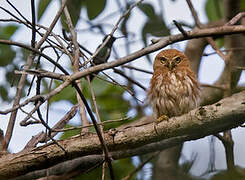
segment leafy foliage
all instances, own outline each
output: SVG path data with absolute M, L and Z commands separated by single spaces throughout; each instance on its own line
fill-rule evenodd
M 0 44 L 0 66 L 5 66 L 11 63 L 13 60 L 16 54 L 17 53 L 13 50 L 12 50 L 11 46 L 6 45 L 2 44 Z M 9 25 L 11 26 L 0 27 L 0 38 L 2 39 L 6 39 L 6 40 L 11 38 L 11 36 L 15 33 L 18 28 L 18 26 L 17 26 Z
M 8 92 L 10 87 L 10 85 L 13 81 L 14 80 L 13 75 L 13 71 L 16 67 L 18 65 L 13 64 L 13 61 L 16 56 L 16 52 L 12 47 L 8 45 L 0 44 L 0 67 L 4 67 L 6 81 L 4 85 L 0 86 L 0 95 L 3 101 L 9 101 L 11 100 Z M 0 27 L 0 39 L 4 39 L 6 40 L 10 39 L 17 30 L 18 28 L 18 26 L 10 25 L 8 26 Z
M 61 139 L 66 139 L 76 135 L 80 133 L 81 130 L 80 129 L 77 129 L 73 130 L 65 131 L 60 138 Z M 69 128 L 76 127 L 68 124 L 64 127 L 66 128 L 64 129 Z
M 38 6 L 38 11 L 37 12 L 38 14 L 37 15 L 39 21 L 47 8 L 51 1 L 52 0 L 40 0 Z
M 104 9 L 106 4 L 106 0 L 86 0 L 84 5 L 85 5 L 86 9 L 87 9 L 87 13 L 89 20 L 92 20 L 96 18 Z
M 139 9 L 148 17 L 148 19 L 144 25 L 142 31 L 142 37 L 145 44 L 146 46 L 147 44 L 146 40 L 147 34 L 150 34 L 154 36 L 160 37 L 164 36 L 169 35 L 169 30 L 166 25 L 164 20 L 161 16 L 161 15 L 156 14 L 152 5 L 150 4 L 145 3 L 139 5 Z
M 103 121 L 121 118 L 121 117 L 125 117 L 130 108 L 130 103 L 123 98 L 123 96 L 124 90 L 121 88 L 117 86 L 111 84 L 105 83 L 104 82 L 100 80 L 95 78 L 92 83 L 92 84 L 96 98 L 96 102 L 98 107 L 101 119 Z M 59 101 L 64 100 L 66 100 L 73 104 L 77 103 L 75 91 L 73 87 L 69 86 L 66 88 L 57 95 L 52 98 L 51 97 L 50 103 Z M 90 89 L 88 84 L 86 80 L 82 84 L 84 96 L 89 100 L 90 104 L 92 104 Z M 105 129 L 113 128 L 122 124 L 123 123 L 128 122 L 126 121 L 122 122 L 121 122 L 110 124 L 105 125 Z M 60 84 L 60 82 L 56 81 L 55 82 L 55 87 L 58 87 Z M 94 113 L 95 111 L 93 107 Z
M 161 37 L 166 36 L 170 34 L 170 32 L 166 25 L 164 20 L 161 15 L 155 13 L 154 7 L 150 4 L 146 3 L 143 3 L 139 5 L 139 8 L 148 18 L 142 29 L 141 36 L 146 47 L 147 45 L 147 35 L 149 34 L 157 37 Z M 150 61 L 151 61 L 148 55 L 146 56 L 150 63 Z
M 129 19 L 130 19 L 131 12 L 129 12 L 125 17 L 122 22 L 120 26 L 120 29 L 123 35 L 126 37 L 128 36 L 127 24 Z M 131 3 L 127 3 L 126 5 L 127 9 L 130 7 Z
M 207 0 L 206 5 L 205 3 L 205 8 L 207 16 L 210 22 L 211 21 L 215 21 L 219 20 L 224 17 L 224 11 L 223 0 L 217 0 L 215 1 L 211 0 Z
M 55 96 L 51 98 L 52 99 L 48 102 L 51 104 L 51 103 L 59 101 L 64 100 L 68 101 L 73 104 L 76 104 L 76 96 L 74 88 L 71 86 L 66 87 L 65 89 Z M 55 87 L 57 87 L 62 83 L 58 81 L 54 81 L 55 85 Z
M 80 13 L 82 8 L 82 4 L 81 0 L 68 0 L 67 3 L 67 8 L 70 14 L 73 25 L 75 27 L 80 17 Z M 61 20 L 62 25 L 64 29 L 68 31 L 69 29 L 67 25 L 66 20 L 64 13 L 62 13 Z
M 219 20 L 223 18 L 224 16 L 224 5 L 223 0 L 219 0 L 215 1 L 211 0 L 207 0 L 206 4 L 205 5 L 205 10 L 208 18 L 210 22 Z M 223 47 L 224 45 L 224 38 L 220 38 L 216 40 L 216 42 L 219 48 Z
M 69 13 L 70 13 L 73 25 L 76 26 L 77 23 L 80 17 L 81 10 L 84 8 L 86 9 L 87 15 L 89 20 L 93 20 L 94 19 L 99 15 L 101 14 L 104 9 L 106 5 L 106 0 L 83 0 L 85 1 L 77 0 L 68 0 L 67 2 L 67 6 Z M 68 30 L 68 25 L 67 27 L 66 19 L 63 12 L 61 19 L 62 25 L 64 29 Z

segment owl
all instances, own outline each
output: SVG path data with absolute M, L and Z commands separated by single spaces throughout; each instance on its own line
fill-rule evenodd
M 155 57 L 155 59 L 153 67 L 154 71 L 151 81 L 150 88 L 147 95 L 149 101 L 152 106 L 155 118 L 159 118 L 162 116 L 166 116 L 169 118 L 174 116 L 178 116 L 184 114 L 197 107 L 199 101 L 200 91 L 200 87 L 197 80 L 195 73 L 191 70 L 190 66 L 190 62 L 188 58 L 181 52 L 175 49 L 169 49 L 163 50 Z

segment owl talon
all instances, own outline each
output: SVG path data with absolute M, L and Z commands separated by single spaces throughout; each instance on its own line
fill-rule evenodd
M 158 134 L 159 134 L 157 130 L 157 126 L 160 122 L 164 121 L 168 121 L 169 119 L 170 118 L 166 115 L 163 115 L 161 116 L 153 123 L 153 127 L 157 135 Z
M 170 118 L 166 115 L 164 115 L 160 116 L 157 120 L 157 123 L 159 123 L 163 121 L 168 121 L 169 119 Z

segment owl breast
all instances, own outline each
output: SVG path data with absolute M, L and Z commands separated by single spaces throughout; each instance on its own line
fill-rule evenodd
M 199 87 L 196 85 L 195 78 L 192 78 L 184 72 L 178 73 L 169 71 L 166 75 L 160 74 L 154 78 L 156 82 L 151 84 L 151 90 L 148 95 L 153 108 L 154 113 L 158 118 L 162 115 L 166 115 L 169 117 L 178 116 L 188 112 L 196 107 L 198 103 L 199 91 Z

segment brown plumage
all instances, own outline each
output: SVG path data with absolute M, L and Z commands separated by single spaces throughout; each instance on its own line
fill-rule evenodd
M 177 50 L 173 49 L 168 49 L 160 52 L 155 58 L 153 69 L 154 69 L 153 78 L 152 76 L 150 88 L 148 92 L 148 99 L 152 106 L 155 117 L 158 118 L 165 115 L 169 117 L 178 116 L 182 114 L 186 113 L 195 108 L 198 104 L 200 93 L 200 88 L 198 83 L 196 77 L 195 73 L 191 70 L 189 60 L 183 53 Z

